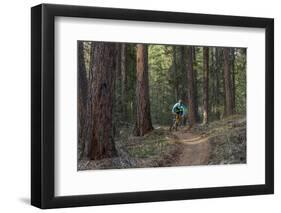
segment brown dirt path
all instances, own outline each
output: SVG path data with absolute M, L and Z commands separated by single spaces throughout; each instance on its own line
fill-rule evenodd
M 208 164 L 209 156 L 209 148 L 208 137 L 205 137 L 201 135 L 197 135 L 185 129 L 181 129 L 181 130 L 171 133 L 175 136 L 175 143 L 176 143 L 180 144 L 181 152 L 174 164 L 174 166 L 180 166 L 199 165 L 204 165 Z

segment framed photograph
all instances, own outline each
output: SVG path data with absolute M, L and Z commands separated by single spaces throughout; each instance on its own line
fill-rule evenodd
M 31 204 L 40 208 L 53 208 L 175 200 L 270 194 L 274 191 L 274 20 L 269 18 L 246 17 L 155 11 L 76 6 L 42 4 L 31 8 L 31 79 L 32 112 L 31 163 Z

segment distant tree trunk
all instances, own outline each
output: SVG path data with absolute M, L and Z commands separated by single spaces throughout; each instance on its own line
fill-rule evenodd
M 229 48 L 225 48 L 223 49 L 224 59 L 224 84 L 225 102 L 225 116 L 228 116 L 233 114 L 233 95 L 231 81 L 231 76 L 229 62 Z
M 79 155 L 78 154 L 79 159 L 82 158 L 84 152 L 86 140 L 87 140 L 86 122 L 87 116 L 87 104 L 88 86 L 86 69 L 85 65 L 84 52 L 84 42 L 82 41 L 78 41 L 78 65 L 79 63 L 78 70 L 78 137 L 78 143 L 80 144 L 81 152 L 82 153 L 78 153 Z
M 127 81 L 128 81 L 127 79 L 128 75 L 127 70 L 127 44 L 123 43 L 122 45 L 121 43 L 121 66 L 122 84 L 122 108 L 123 118 L 126 122 L 128 120 L 128 116 L 127 103 L 128 99 L 127 98 L 127 92 L 128 88 Z
M 193 63 L 194 62 L 196 62 L 196 47 L 192 47 Z
M 136 103 L 137 111 L 136 122 L 134 130 L 134 135 L 138 136 L 142 136 L 147 133 L 153 129 L 151 120 L 150 109 L 149 90 L 148 69 L 148 52 L 147 45 L 141 44 L 137 44 L 137 51 L 136 55 L 137 63 L 137 70 L 136 75 L 137 79 L 136 88 Z
M 217 119 L 220 119 L 221 116 L 219 108 L 220 104 L 220 99 L 224 99 L 224 96 L 222 96 L 220 91 L 221 85 L 220 80 L 220 76 L 222 76 L 221 67 L 221 48 L 215 48 L 215 86 L 215 111 Z
M 204 80 L 203 93 L 203 124 L 207 124 L 209 120 L 209 93 L 208 89 L 209 85 L 209 49 L 208 47 L 204 47 L 203 50 L 203 76 Z
M 195 113 L 195 121 L 198 122 L 199 122 L 200 119 L 198 111 L 198 96 L 197 79 L 197 69 L 193 69 L 194 81 L 194 97 Z M 193 61 L 193 65 L 194 65 L 193 67 L 197 65 L 196 56 L 196 47 L 192 47 Z
M 187 73 L 186 68 L 187 70 L 186 63 L 186 48 L 183 46 L 179 46 L 178 55 L 179 73 L 180 78 L 178 78 L 179 88 L 179 99 L 184 100 L 182 101 L 186 104 L 188 104 L 187 86 Z M 186 125 L 187 120 L 187 116 L 184 116 L 183 124 Z
M 210 52 L 210 61 L 209 68 L 210 72 L 209 77 L 209 81 L 210 87 L 208 88 L 211 88 L 209 92 L 209 112 L 213 114 L 215 114 L 215 89 L 216 91 L 215 82 L 216 84 L 215 79 L 215 61 L 214 57 L 215 55 L 214 53 L 215 49 L 216 48 L 212 47 L 209 52 Z
M 92 59 L 93 61 L 90 70 L 92 78 L 90 82 L 90 92 L 92 95 L 92 117 L 88 119 L 93 119 L 92 134 L 91 145 L 90 158 L 94 160 L 99 159 L 112 157 L 116 155 L 116 151 L 114 142 L 112 126 L 112 116 L 114 89 L 114 81 L 116 69 L 116 44 L 110 43 L 97 42 L 94 45 L 92 53 Z
M 174 75 L 174 83 L 175 97 L 178 102 L 179 99 L 179 85 L 178 78 L 177 65 L 176 61 L 177 57 L 176 50 L 176 46 L 173 46 L 173 62 L 172 67 Z
M 190 124 L 190 128 L 195 124 L 196 120 L 196 113 L 194 100 L 195 96 L 194 91 L 194 80 L 193 61 L 193 48 L 191 47 L 187 47 L 188 49 L 188 59 L 187 68 L 188 92 L 188 116 Z
M 235 99 L 236 95 L 235 93 L 236 89 L 235 84 L 235 48 L 231 48 L 230 54 L 231 56 L 231 74 L 232 78 L 231 81 L 232 89 L 233 95 L 232 93 L 233 103 L 233 113 L 235 113 L 235 106 L 236 102 Z

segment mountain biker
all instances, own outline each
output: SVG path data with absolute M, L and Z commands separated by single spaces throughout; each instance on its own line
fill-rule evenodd
M 172 111 L 172 113 L 176 115 L 174 120 L 173 121 L 173 122 L 170 127 L 170 131 L 175 130 L 177 131 L 177 127 L 181 125 L 185 125 L 185 116 L 187 112 L 187 107 L 183 104 L 182 100 L 180 100 L 173 106 Z
M 179 100 L 173 107 L 172 109 L 172 113 L 177 115 L 181 117 L 183 117 L 185 113 L 186 107 L 183 103 L 182 100 Z

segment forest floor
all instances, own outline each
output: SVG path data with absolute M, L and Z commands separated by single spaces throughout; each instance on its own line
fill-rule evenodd
M 170 132 L 168 126 L 158 126 L 154 125 L 154 130 L 142 137 L 131 136 L 132 128 L 123 128 L 119 133 L 115 140 L 116 147 L 118 155 L 113 158 L 96 161 L 82 160 L 78 161 L 78 170 L 101 169 L 135 168 L 156 167 L 184 166 L 199 165 L 235 164 L 240 163 L 246 163 L 246 120 L 245 116 L 236 115 L 223 120 L 212 122 L 207 125 L 197 125 L 189 131 L 187 127 L 181 127 L 176 131 Z

